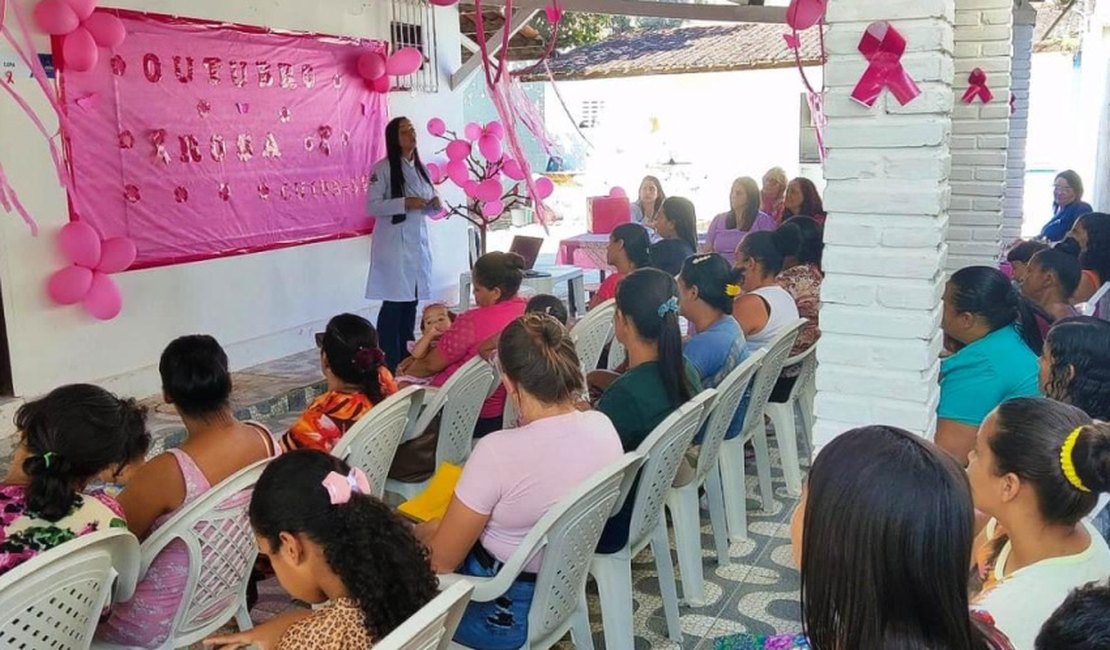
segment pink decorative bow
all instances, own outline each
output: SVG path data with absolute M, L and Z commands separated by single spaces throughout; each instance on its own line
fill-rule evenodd
M 852 99 L 869 107 L 878 99 L 884 88 L 889 89 L 899 103 L 904 105 L 920 95 L 920 90 L 901 64 L 901 58 L 906 48 L 906 40 L 888 21 L 877 21 L 870 25 L 861 38 L 858 48 L 870 64 L 851 93 Z
M 987 86 L 987 75 L 982 69 L 977 67 L 972 70 L 969 75 L 968 80 L 969 85 L 962 98 L 962 101 L 967 104 L 972 103 L 976 97 L 980 98 L 984 104 L 993 100 L 993 94 Z
M 371 486 L 365 473 L 360 468 L 352 468 L 349 474 L 345 476 L 336 472 L 329 472 L 322 482 L 329 495 L 331 505 L 340 505 L 348 502 L 353 494 L 369 495 L 371 491 Z

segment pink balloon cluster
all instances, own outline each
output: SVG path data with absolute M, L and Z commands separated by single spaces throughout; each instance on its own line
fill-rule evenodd
M 126 39 L 126 29 L 118 17 L 110 13 L 96 10 L 96 0 L 41 0 L 34 9 L 33 16 L 36 25 L 44 32 L 62 38 L 62 68 L 84 73 L 94 68 L 99 60 L 99 47 L 112 48 L 119 46 Z
M 54 302 L 61 305 L 69 305 L 81 302 L 88 313 L 99 320 L 109 320 L 115 318 L 122 310 L 122 296 L 118 286 L 109 274 L 121 272 L 133 265 L 137 253 L 135 243 L 127 237 L 118 237 L 102 240 L 96 230 L 82 222 L 70 222 L 59 231 L 57 243 L 62 253 L 71 264 L 51 275 L 47 284 L 47 293 Z
M 414 47 L 405 47 L 397 50 L 387 57 L 377 52 L 366 52 L 359 56 L 357 63 L 358 73 L 364 80 L 369 88 L 376 92 L 383 93 L 388 92 L 391 86 L 389 76 L 402 76 L 411 74 L 417 71 L 424 62 L 423 55 L 420 50 Z

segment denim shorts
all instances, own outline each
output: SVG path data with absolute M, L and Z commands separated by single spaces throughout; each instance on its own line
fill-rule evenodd
M 535 582 L 517 579 L 505 594 L 490 602 L 471 602 L 467 607 L 454 636 L 455 641 L 470 648 L 485 650 L 515 650 L 526 645 L 528 634 L 528 616 L 535 589 Z M 459 569 L 459 574 L 480 577 L 494 577 L 503 564 L 493 559 L 493 566 L 484 566 L 475 551 L 471 551 Z

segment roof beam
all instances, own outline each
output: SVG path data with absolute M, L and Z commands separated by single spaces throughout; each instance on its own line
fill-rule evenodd
M 786 7 L 729 4 L 725 5 L 685 4 L 644 0 L 560 0 L 560 6 L 565 11 L 618 15 L 724 22 L 767 23 L 785 23 Z M 514 8 L 541 10 L 547 0 L 518 0 L 512 3 Z M 506 0 L 482 0 L 482 7 L 504 7 Z M 462 0 L 462 4 L 474 5 L 474 0 Z
M 543 6 L 524 8 L 515 11 L 510 21 L 506 21 L 487 41 L 486 45 L 489 56 L 496 56 L 501 49 L 503 42 L 509 40 L 528 24 L 531 20 L 540 10 Z M 455 90 L 466 84 L 479 69 L 482 65 L 482 56 L 480 51 L 471 55 L 451 77 L 450 84 L 451 89 Z M 508 39 L 505 38 L 505 28 L 509 29 Z
M 465 48 L 472 53 L 476 53 L 480 51 L 480 47 L 478 45 L 475 41 L 465 34 L 459 33 L 461 46 Z

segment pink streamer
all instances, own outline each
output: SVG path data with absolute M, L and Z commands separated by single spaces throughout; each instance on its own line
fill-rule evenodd
M 549 65 L 545 61 L 543 65 L 547 74 L 548 81 L 551 85 L 555 95 L 568 119 L 581 139 L 584 141 L 589 148 L 593 149 L 594 147 L 590 141 L 585 135 L 574 118 L 569 109 L 564 98 L 560 93 Z
M 967 104 L 972 103 L 977 97 L 984 103 L 989 103 L 993 98 L 993 94 L 987 86 L 987 75 L 982 69 L 977 67 L 972 70 L 968 79 L 969 86 L 962 97 L 962 101 Z
M 852 99 L 869 107 L 873 106 L 884 89 L 888 89 L 899 103 L 904 105 L 920 95 L 920 90 L 901 64 L 901 60 L 906 48 L 906 39 L 888 21 L 877 21 L 870 25 L 861 38 L 858 49 L 868 61 L 869 65 L 851 94 Z
M 15 191 L 7 181 L 2 165 L 0 165 L 0 205 L 9 213 L 13 211 L 20 215 L 29 228 L 33 236 L 37 236 L 39 231 L 37 223 L 19 200 Z
M 815 128 L 819 157 L 823 165 L 827 158 L 828 152 L 825 144 L 824 133 L 827 119 L 824 113 L 823 100 L 823 93 L 816 90 L 809 80 L 801 61 L 800 54 L 800 38 L 796 28 L 792 28 L 792 32 L 783 35 L 788 47 L 793 50 L 795 63 L 807 92 L 807 103 L 810 109 L 811 123 Z M 818 26 L 819 43 L 822 67 L 826 62 L 826 53 L 824 41 L 824 19 L 822 14 Z

